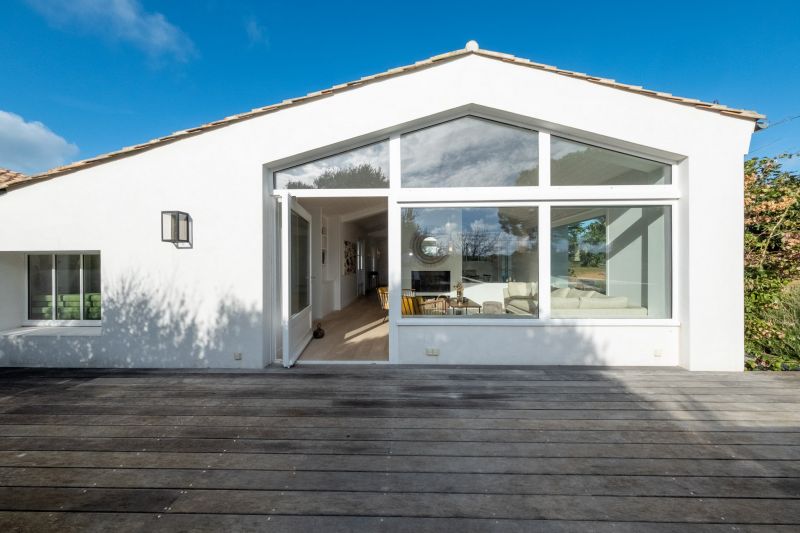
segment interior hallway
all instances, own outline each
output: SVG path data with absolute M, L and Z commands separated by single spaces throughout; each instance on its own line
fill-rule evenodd
M 307 361 L 388 361 L 388 323 L 385 312 L 381 309 L 376 291 L 371 289 L 366 296 L 360 297 L 344 309 L 332 312 L 321 320 L 325 335 L 323 339 L 312 339 L 299 359 L 300 362 Z

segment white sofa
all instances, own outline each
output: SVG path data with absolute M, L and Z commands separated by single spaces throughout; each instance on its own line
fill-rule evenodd
M 535 282 L 508 282 L 507 286 L 503 290 L 504 301 L 505 309 L 507 313 L 522 315 L 534 315 L 538 314 L 538 284 Z
M 647 316 L 648 312 L 647 308 L 631 305 L 627 297 L 623 296 L 608 296 L 594 290 L 582 290 L 571 288 L 561 288 L 551 291 L 551 317 L 556 318 L 622 318 Z
M 609 296 L 593 290 L 581 290 L 573 288 L 558 288 L 551 291 L 551 318 L 620 318 L 641 317 L 649 315 L 647 308 L 630 304 L 629 299 L 624 296 Z M 504 305 L 507 313 L 522 315 L 538 315 L 538 284 L 534 282 L 509 282 L 507 287 L 503 289 Z

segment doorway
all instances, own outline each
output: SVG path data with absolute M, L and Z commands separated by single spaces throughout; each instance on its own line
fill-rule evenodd
M 281 231 L 287 242 L 281 246 L 281 263 L 288 279 L 282 281 L 283 340 L 284 366 L 303 363 L 389 362 L 389 327 L 388 314 L 379 297 L 377 289 L 388 284 L 388 210 L 387 197 L 295 197 L 287 194 L 288 213 L 281 217 L 286 229 Z M 326 332 L 322 338 L 315 338 L 312 332 L 319 326 Z

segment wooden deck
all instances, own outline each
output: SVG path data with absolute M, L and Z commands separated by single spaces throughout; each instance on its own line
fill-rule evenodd
M 798 531 L 800 519 L 800 373 L 691 373 L 676 369 L 496 368 L 409 367 L 340 365 L 269 369 L 261 372 L 50 370 L 0 369 L 0 531 L 321 531 L 471 532 L 476 531 Z

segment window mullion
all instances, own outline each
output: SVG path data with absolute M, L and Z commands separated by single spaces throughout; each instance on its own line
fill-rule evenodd
M 538 209 L 539 213 L 539 236 L 538 240 L 539 252 L 539 298 L 538 302 L 539 308 L 539 318 L 543 320 L 551 319 L 551 293 L 550 289 L 551 283 L 551 207 L 549 203 L 544 203 L 539 205 Z
M 56 254 L 51 254 L 51 295 L 52 299 L 51 320 L 56 320 L 57 314 L 56 315 L 57 310 L 56 281 Z
M 79 287 L 80 321 L 84 320 L 84 260 L 84 256 L 85 255 L 81 254 L 79 264 Z
M 539 132 L 538 138 L 539 142 L 539 148 L 538 152 L 539 156 L 539 187 L 549 188 L 551 183 L 551 137 L 549 133 L 543 132 Z
M 389 138 L 389 188 L 396 191 L 401 188 L 401 148 L 400 146 L 401 138 L 399 134 L 395 134 Z

